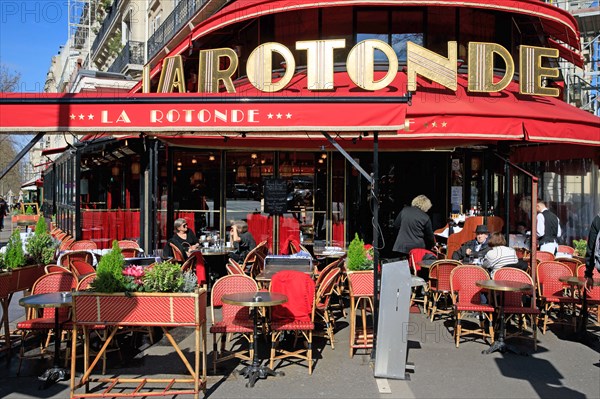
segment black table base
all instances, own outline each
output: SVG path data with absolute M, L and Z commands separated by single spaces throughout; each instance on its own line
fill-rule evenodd
M 237 374 L 244 377 L 244 378 L 248 378 L 248 382 L 246 383 L 246 387 L 252 388 L 255 384 L 258 379 L 265 379 L 269 376 L 284 376 L 284 372 L 277 372 L 273 370 L 266 366 L 262 366 L 260 362 L 256 363 L 253 360 L 253 364 L 248 366 L 243 367 L 241 370 L 237 371 Z
M 69 380 L 70 378 L 68 370 L 60 367 L 53 366 L 45 371 L 42 375 L 38 377 L 39 380 L 44 382 L 45 384 L 49 385 L 56 382 L 61 381 Z

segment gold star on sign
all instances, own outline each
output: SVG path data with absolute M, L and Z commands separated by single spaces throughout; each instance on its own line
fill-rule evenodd
M 73 114 L 71 114 L 70 117 L 71 120 L 73 120 L 77 117 Z
M 447 122 L 443 121 L 442 123 L 442 127 L 446 127 L 447 126 Z
M 88 116 L 88 120 L 93 120 L 94 119 L 94 115 L 93 114 L 89 114 Z
M 275 116 L 277 116 L 277 119 L 282 119 L 282 115 L 283 114 L 279 113 Z
M 435 122 L 432 122 L 432 125 L 431 123 L 432 127 L 437 127 L 437 122 L 433 121 Z
M 273 115 L 274 114 L 270 113 L 266 116 L 268 116 L 268 119 L 273 119 Z
M 79 120 L 84 120 L 85 116 L 82 114 L 79 115 Z
M 287 119 L 291 119 L 292 118 L 292 114 L 291 113 L 287 113 L 286 116 Z

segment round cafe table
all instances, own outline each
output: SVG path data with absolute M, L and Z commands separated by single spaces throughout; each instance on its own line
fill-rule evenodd
M 505 343 L 505 332 L 506 324 L 504 318 L 504 292 L 532 292 L 533 288 L 532 284 L 507 280 L 481 280 L 476 282 L 477 286 L 488 290 L 500 292 L 500 302 L 498 305 L 500 329 L 499 327 L 498 339 L 487 349 L 481 353 L 488 354 L 498 351 L 504 353 L 508 351 L 517 354 L 523 354 L 511 345 Z
M 243 368 L 238 373 L 249 380 L 246 385 L 248 387 L 254 387 L 255 382 L 260 378 L 264 379 L 269 376 L 283 375 L 283 372 L 276 372 L 266 366 L 261 365 L 261 361 L 258 355 L 258 312 L 257 307 L 271 307 L 285 303 L 288 299 L 284 294 L 267 292 L 253 292 L 226 294 L 222 296 L 222 302 L 231 305 L 251 307 L 253 315 L 253 348 L 254 352 L 253 357 L 252 364 Z

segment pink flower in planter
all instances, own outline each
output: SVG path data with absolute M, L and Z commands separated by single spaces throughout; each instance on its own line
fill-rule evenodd
M 142 266 L 134 265 L 130 265 L 123 270 L 123 275 L 128 276 L 133 278 L 135 283 L 139 285 L 143 284 L 142 283 L 142 278 L 144 275 L 144 269 Z

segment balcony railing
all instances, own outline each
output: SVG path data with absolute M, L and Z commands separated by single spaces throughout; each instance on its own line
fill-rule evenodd
M 591 8 L 599 6 L 599 0 L 555 0 L 549 1 L 551 0 L 545 0 L 546 3 L 550 3 L 560 8 L 570 11 L 585 9 Z
M 108 72 L 122 73 L 125 67 L 130 64 L 135 65 L 144 65 L 144 43 L 136 41 L 128 41 L 111 66 L 108 68 Z
M 114 1 L 107 16 L 105 18 L 99 30 L 91 47 L 91 53 L 95 54 L 98 48 L 102 42 L 104 37 L 109 33 L 111 25 L 118 14 L 119 14 L 118 9 L 119 0 L 114 0 Z
M 197 13 L 208 0 L 182 0 L 148 40 L 148 59 L 150 59 L 160 51 L 165 46 L 168 41 L 172 39 L 175 35 L 184 25 L 188 23 L 193 16 Z

